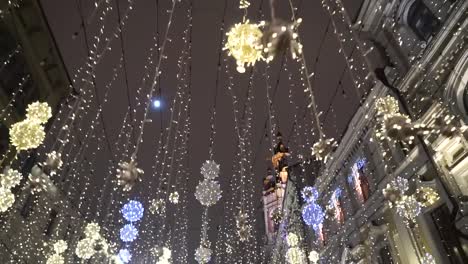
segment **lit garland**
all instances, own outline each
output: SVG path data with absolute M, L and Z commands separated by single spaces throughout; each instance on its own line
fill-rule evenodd
M 159 260 L 155 263 L 158 264 L 171 264 L 172 253 L 170 249 L 166 247 L 154 247 L 152 250 L 152 254 Z
M 241 208 L 241 210 L 237 216 L 236 218 L 237 232 L 240 239 L 240 241 L 244 242 L 248 240 L 251 235 L 251 227 L 248 222 L 248 216 L 246 212 L 244 212 Z
M 306 258 L 304 253 L 299 246 L 299 237 L 294 233 L 288 233 L 287 238 L 287 242 L 289 247 L 286 253 L 286 259 L 288 263 L 293 264 L 301 264 L 305 263 Z
M 51 255 L 49 258 L 47 258 L 46 264 L 65 264 L 65 260 L 63 256 L 56 254 Z
M 47 258 L 46 264 L 64 264 L 65 262 L 65 258 L 60 254 L 63 254 L 68 248 L 66 241 L 62 240 L 57 240 L 53 245 L 53 247 L 54 253 Z
M 327 162 L 329 155 L 334 151 L 337 146 L 337 142 L 332 138 L 327 139 L 323 138 L 322 138 L 314 144 L 312 148 L 312 155 L 316 155 L 315 156 L 317 160 Z
M 123 206 L 121 210 L 121 212 L 123 216 L 127 221 L 131 222 L 135 222 L 140 220 L 143 216 L 144 212 L 144 208 L 142 204 L 138 201 L 134 200 L 131 200 Z
M 135 240 L 138 236 L 138 231 L 136 227 L 134 225 L 130 224 L 125 224 L 120 230 L 120 239 L 124 242 L 131 242 Z
M 101 236 L 100 231 L 100 226 L 96 223 L 88 223 L 84 230 L 85 237 L 78 241 L 75 251 L 76 256 L 82 259 L 86 260 L 90 259 L 94 256 L 99 254 L 108 257 L 112 255 L 109 249 L 109 245 L 107 241 Z
M 228 38 L 224 49 L 230 50 L 228 54 L 232 56 L 236 59 L 237 65 L 237 71 L 241 73 L 245 73 L 245 65 L 250 66 L 254 65 L 259 60 L 263 59 L 262 53 L 263 47 L 261 43 L 262 33 L 259 28 L 264 24 L 250 24 L 248 19 L 245 22 L 236 24 L 232 27 L 230 31 L 226 34 Z
M 421 259 L 421 264 L 437 264 L 437 263 L 432 255 L 428 253 L 425 253 L 425 254 L 422 260 Z

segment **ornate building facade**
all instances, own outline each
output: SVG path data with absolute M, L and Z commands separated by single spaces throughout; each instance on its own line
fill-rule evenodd
M 307 227 L 302 237 L 304 254 L 317 253 L 315 257 L 296 263 L 445 263 L 468 263 L 468 149 L 466 127 L 468 119 L 468 1 L 444 0 L 427 1 L 423 0 L 365 0 L 352 26 L 362 42 L 372 48 L 362 53 L 383 71 L 374 70 L 379 80 L 372 88 L 355 114 L 337 148 L 327 162 L 323 164 L 314 186 L 318 193 L 317 203 L 321 206 L 324 216 L 318 228 Z M 395 101 L 402 115 L 410 119 L 406 124 L 413 124 L 404 140 L 389 133 L 391 129 L 397 134 L 404 131 L 396 126 L 385 127 L 379 106 L 386 98 Z M 284 213 L 298 205 L 287 198 L 292 195 L 300 200 L 298 192 L 288 185 L 285 196 Z M 273 261 L 279 255 L 286 256 L 286 249 L 279 250 L 273 253 Z M 285 236 L 276 236 L 276 244 L 285 243 Z M 417 129 L 428 128 L 425 132 L 411 134 Z M 300 207 L 305 208 L 304 200 L 299 202 Z

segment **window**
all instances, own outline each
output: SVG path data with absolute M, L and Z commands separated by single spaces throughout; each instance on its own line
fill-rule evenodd
M 416 0 L 406 8 L 408 8 L 406 15 L 407 24 L 412 30 L 420 40 L 427 41 L 437 32 L 440 26 L 440 21 L 435 16 L 429 8 L 425 5 L 423 1 L 419 0 Z
M 348 177 L 348 183 L 350 187 L 354 189 L 357 195 L 359 201 L 362 203 L 366 202 L 368 200 L 370 193 L 370 188 L 369 183 L 364 171 L 367 164 L 367 160 L 362 158 L 363 159 L 358 159 L 353 165 L 351 168 L 351 173 Z
M 343 224 L 345 219 L 344 214 L 342 198 L 342 189 L 340 188 L 336 188 L 332 195 L 331 199 L 330 200 L 330 205 L 333 209 L 334 207 L 335 214 L 335 218 L 338 224 Z

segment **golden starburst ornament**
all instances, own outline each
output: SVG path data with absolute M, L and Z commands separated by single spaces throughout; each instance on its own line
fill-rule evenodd
M 237 67 L 237 71 L 241 73 L 245 73 L 245 66 L 251 66 L 263 58 L 262 54 L 263 46 L 261 43 L 263 35 L 260 28 L 264 23 L 257 24 L 253 24 L 246 20 L 245 22 L 234 25 L 228 33 L 226 34 L 228 38 L 224 49 L 229 50 L 228 54 L 236 59 Z

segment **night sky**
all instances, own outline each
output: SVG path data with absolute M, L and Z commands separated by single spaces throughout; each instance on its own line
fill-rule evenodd
M 192 195 L 196 185 L 201 178 L 200 167 L 208 157 L 210 130 L 209 120 L 215 89 L 217 89 L 214 158 L 221 166 L 220 182 L 225 196 L 229 195 L 229 181 L 240 177 L 232 163 L 236 151 L 237 137 L 234 130 L 234 121 L 231 97 L 226 88 L 228 75 L 224 70 L 225 58 L 234 77 L 234 90 L 242 108 L 246 99 L 250 70 L 243 74 L 236 73 L 234 59 L 227 56 L 227 52 L 220 49 L 222 21 L 226 30 L 242 20 L 242 13 L 238 8 L 238 0 L 186 0 L 182 0 L 176 7 L 172 27 L 169 33 L 171 40 L 166 49 L 167 59 L 162 62 L 162 72 L 157 88 L 157 94 L 162 100 L 161 110 L 152 110 L 149 117 L 152 121 L 145 129 L 143 146 L 138 156 L 138 161 L 145 174 L 129 196 L 139 198 L 146 206 L 154 191 L 144 187 L 149 181 L 158 182 L 157 178 L 151 177 L 151 168 L 161 133 L 168 126 L 170 104 L 177 86 L 177 60 L 183 48 L 182 34 L 188 25 L 187 11 L 192 3 L 192 54 L 190 83 L 192 96 L 191 107 L 191 129 L 189 147 L 189 169 L 191 173 L 189 184 L 189 257 L 199 242 L 202 208 Z M 96 69 L 96 84 L 97 98 L 102 100 L 106 84 L 112 76 L 112 70 L 117 63 L 124 49 L 127 78 L 123 69 L 119 70 L 118 77 L 111 89 L 109 100 L 105 105 L 102 114 L 106 129 L 98 132 L 104 133 L 111 145 L 112 154 L 118 150 L 115 145 L 127 107 L 136 108 L 136 90 L 141 84 L 150 47 L 155 44 L 153 39 L 156 35 L 160 44 L 167 24 L 168 16 L 167 10 L 172 2 L 168 0 L 134 0 L 134 7 L 122 33 L 124 42 L 119 39 L 112 41 L 111 48 Z M 343 133 L 359 104 L 347 70 L 343 55 L 338 52 L 339 46 L 328 14 L 323 9 L 319 0 L 292 0 L 297 10 L 297 16 L 303 19 L 300 32 L 309 70 L 316 73 L 312 80 L 318 108 L 321 112 L 322 125 L 327 136 L 339 138 Z M 89 46 L 95 41 L 100 17 L 92 13 L 95 1 L 65 0 L 41 0 L 44 10 L 68 71 L 72 77 L 78 68 L 86 62 L 87 54 L 85 30 Z M 290 147 L 293 155 L 297 155 L 292 142 L 298 142 L 293 138 L 294 114 L 297 113 L 297 123 L 310 124 L 311 120 L 300 79 L 298 64 L 286 52 L 286 57 L 280 56 L 269 66 L 268 72 L 276 124 L 286 140 L 291 142 Z M 259 62 L 254 71 L 252 88 L 254 92 L 253 119 L 254 134 L 248 147 L 253 151 L 255 177 L 252 181 L 257 190 L 254 203 L 258 209 L 257 217 L 259 222 L 257 229 L 261 239 L 263 232 L 261 202 L 262 179 L 265 175 L 272 149 L 269 138 L 265 137 L 269 130 L 267 123 L 268 117 L 265 78 L 265 62 Z M 125 0 L 109 0 L 113 7 L 105 21 L 105 36 L 110 36 L 118 24 L 117 1 L 122 17 L 129 3 Z M 92 190 L 97 190 L 103 174 L 107 173 L 107 162 L 112 156 L 107 148 L 102 148 L 96 160 L 94 187 L 85 195 L 92 196 Z M 248 15 L 250 21 L 269 20 L 269 0 L 252 0 Z M 222 224 L 224 206 L 222 199 L 210 212 L 212 226 Z M 291 16 L 288 1 L 276 1 L 276 9 L 279 17 L 289 21 Z M 362 1 L 349 0 L 345 2 L 353 18 Z M 289 87 L 293 88 L 293 108 L 288 97 Z M 314 136 L 310 130 L 307 138 L 313 143 Z M 220 52 L 222 66 L 218 68 L 218 60 Z M 215 238 L 212 228 L 211 239 Z M 288 71 L 293 79 L 288 79 Z M 216 88 L 216 78 L 220 81 Z M 194 258 L 188 257 L 191 264 Z

